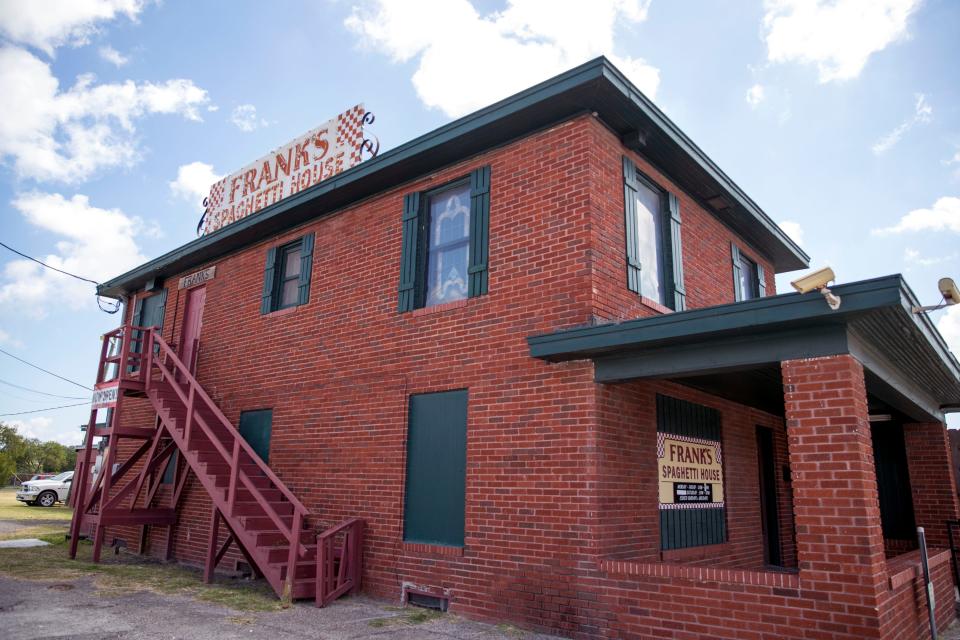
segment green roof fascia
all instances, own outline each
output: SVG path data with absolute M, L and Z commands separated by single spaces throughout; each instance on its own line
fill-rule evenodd
M 838 311 L 831 310 L 819 292 L 790 293 L 603 325 L 569 329 L 547 334 L 527 337 L 531 356 L 551 361 L 561 361 L 590 358 L 608 353 L 678 344 L 704 338 L 756 333 L 767 329 L 814 325 L 845 324 L 862 314 L 884 308 L 899 308 L 914 319 L 914 325 L 934 350 L 947 371 L 960 382 L 960 365 L 927 315 L 912 313 L 912 308 L 918 305 L 916 298 L 901 275 L 897 274 L 831 287 L 831 291 L 843 300 Z

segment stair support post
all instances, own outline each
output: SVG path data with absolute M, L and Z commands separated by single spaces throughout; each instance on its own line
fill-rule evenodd
M 302 513 L 295 508 L 289 541 L 290 545 L 288 554 L 287 569 L 283 588 L 282 603 L 282 607 L 288 607 L 292 601 L 293 593 L 293 588 L 296 576 L 297 561 L 301 544 L 300 540 L 303 523 L 303 518 Z
M 216 563 L 216 559 L 217 545 L 221 514 L 218 508 L 214 505 L 212 510 L 211 523 L 208 541 L 208 546 L 203 579 L 206 584 L 212 583 L 214 570 Z
M 228 493 L 228 512 L 232 518 L 235 514 L 236 491 L 239 478 L 239 463 L 240 437 L 235 434 L 231 460 L 231 472 Z
M 195 393 L 195 387 L 191 383 L 188 394 L 188 400 L 186 410 L 185 425 L 184 429 L 185 445 L 188 452 L 190 446 L 193 420 L 193 413 Z M 171 378 L 171 384 L 176 384 L 175 379 Z

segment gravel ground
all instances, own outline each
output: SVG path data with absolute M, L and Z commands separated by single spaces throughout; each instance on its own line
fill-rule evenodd
M 12 520 L 0 520 L 0 535 L 17 533 L 19 531 L 32 528 L 49 525 L 64 525 L 63 521 L 57 520 L 22 520 L 18 521 Z
M 419 624 L 409 622 L 410 609 L 402 610 L 362 596 L 345 598 L 320 610 L 307 603 L 300 603 L 285 611 L 262 613 L 240 612 L 184 597 L 137 592 L 115 597 L 97 596 L 90 578 L 58 583 L 16 580 L 0 576 L 0 635 L 7 640 L 36 640 L 58 638 L 85 639 L 205 639 L 218 640 L 267 638 L 274 640 L 301 638 L 325 640 L 375 638 L 406 640 L 558 640 L 554 637 L 525 632 L 512 628 L 478 623 L 447 614 Z

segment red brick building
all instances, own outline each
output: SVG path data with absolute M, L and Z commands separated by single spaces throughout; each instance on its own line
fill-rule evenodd
M 775 295 L 774 274 L 807 267 L 807 256 L 713 162 L 608 62 L 601 58 L 436 130 L 171 252 L 105 284 L 100 293 L 126 301 L 126 325 L 156 328 L 114 332 L 120 352 L 106 346 L 99 381 L 123 373 L 109 424 L 90 433 L 110 436 L 105 468 L 121 467 L 88 490 L 81 509 L 99 544 L 121 540 L 143 553 L 228 569 L 245 558 L 283 595 L 312 598 L 316 593 L 316 533 L 353 516 L 364 520 L 362 590 L 388 600 L 425 599 L 468 617 L 508 621 L 577 638 L 914 638 L 930 634 L 914 526 L 926 527 L 940 628 L 953 620 L 953 585 L 945 521 L 959 517 L 943 413 L 960 405 L 960 367 L 926 316 L 913 314 L 914 296 L 899 275 L 832 287 L 842 306 L 833 311 L 819 293 Z M 350 548 L 330 566 L 345 566 Z

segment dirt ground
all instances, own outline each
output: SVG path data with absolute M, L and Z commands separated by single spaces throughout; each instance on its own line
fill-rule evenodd
M 503 626 L 495 626 L 468 621 L 453 615 L 422 614 L 421 610 L 387 607 L 381 602 L 363 597 L 345 598 L 324 609 L 317 609 L 308 603 L 300 603 L 285 611 L 261 612 L 240 612 L 177 595 L 163 595 L 144 591 L 112 596 L 97 595 L 97 589 L 91 577 L 68 582 L 37 582 L 0 577 L 0 636 L 10 640 L 36 640 L 57 638 L 86 639 L 168 639 L 181 638 L 218 640 L 264 638 L 274 640 L 307 638 L 323 640 L 377 638 L 404 640 L 443 640 L 458 639 L 483 640 L 506 639 L 548 640 L 550 636 L 538 635 Z

